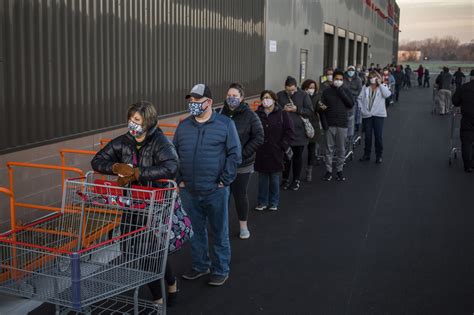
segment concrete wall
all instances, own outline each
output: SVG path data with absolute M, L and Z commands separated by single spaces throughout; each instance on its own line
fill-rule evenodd
M 300 74 L 300 49 L 308 49 L 308 61 L 306 67 L 306 78 L 318 79 L 323 71 L 324 23 L 335 25 L 334 54 L 333 67 L 337 66 L 337 29 L 340 28 L 368 38 L 369 45 L 368 54 L 368 64 L 373 63 L 385 65 L 393 60 L 393 27 L 381 18 L 366 5 L 364 1 L 344 0 L 267 0 L 265 12 L 266 16 L 266 61 L 265 87 L 277 91 L 283 88 L 283 83 L 287 75 L 292 75 L 299 80 Z M 372 0 L 376 5 L 386 11 L 388 0 Z M 346 37 L 345 60 L 343 67 L 355 63 L 347 60 L 348 54 L 348 37 Z M 277 52 L 270 52 L 269 44 L 271 40 L 277 42 Z M 305 29 L 309 30 L 308 35 L 303 34 Z

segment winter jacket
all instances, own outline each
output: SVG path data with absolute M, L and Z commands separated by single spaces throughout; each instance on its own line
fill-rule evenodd
M 418 77 L 423 77 L 424 69 L 423 67 L 420 67 L 416 70 Z
M 220 113 L 230 118 L 234 121 L 240 140 L 242 151 L 242 163 L 238 167 L 245 167 L 251 165 L 255 162 L 256 152 L 259 146 L 263 144 L 264 138 L 264 131 L 260 120 L 256 113 L 251 110 L 250 109 L 247 103 L 241 103 L 234 111 L 230 110 L 229 106 L 225 103 Z
M 454 94 L 452 99 L 454 106 L 462 107 L 461 108 L 462 117 L 461 122 L 461 131 L 470 131 L 474 132 L 474 80 L 471 81 L 462 85 L 458 88 Z
M 173 145 L 158 127 L 147 133 L 147 135 L 138 150 L 136 140 L 128 133 L 114 139 L 110 142 L 94 156 L 91 162 L 92 170 L 105 174 L 113 174 L 112 167 L 115 163 L 122 163 L 129 164 L 139 168 L 140 174 L 139 180 L 141 185 L 146 186 L 151 182 L 160 179 L 174 179 L 178 170 L 179 162 L 177 153 Z
M 465 79 L 465 77 L 464 73 L 460 71 L 457 71 L 454 73 L 455 83 L 460 84 L 462 83 L 463 79 L 464 77 Z
M 324 116 L 323 120 L 327 121 L 327 126 L 322 126 L 326 129 L 329 127 L 335 127 L 348 128 L 348 110 L 352 109 L 354 105 L 354 101 L 351 92 L 346 87 L 342 86 L 339 88 L 334 87 L 336 86 L 332 86 L 324 91 L 321 98 L 322 103 L 328 107 L 325 111 L 320 110 L 321 116 Z
M 300 116 L 308 118 L 312 112 L 312 105 L 311 100 L 308 94 L 299 88 L 291 97 L 291 100 L 297 108 L 297 112 L 288 112 L 289 115 L 293 122 L 294 130 L 294 139 L 291 145 L 294 146 L 304 146 L 308 144 L 308 139 L 305 132 L 304 124 Z M 288 97 L 288 94 L 284 90 L 277 93 L 278 103 L 284 108 L 285 104 L 291 103 Z
M 186 189 L 193 193 L 200 193 L 205 194 L 215 191 L 221 182 L 224 186 L 228 186 L 235 180 L 237 167 L 241 162 L 241 147 L 236 128 L 234 122 L 229 118 L 223 115 L 213 112 L 209 120 L 203 123 L 197 122 L 195 118 L 191 116 L 182 121 L 177 127 L 173 141 L 180 159 L 181 166 L 177 176 L 177 183 L 184 182 Z
M 450 90 L 452 85 L 453 77 L 448 71 L 444 71 L 440 73 L 436 79 L 436 83 L 438 86 L 440 90 L 443 89 Z
M 353 100 L 356 101 L 362 89 L 362 82 L 358 77 L 354 75 L 354 77 L 350 78 L 347 76 L 344 77 L 344 86 L 348 88 L 350 91 L 352 95 Z M 348 115 L 351 116 L 355 113 L 354 112 L 351 108 L 351 110 L 348 110 Z
M 321 125 L 319 111 L 319 106 L 320 108 L 319 102 L 321 97 L 321 93 L 320 92 L 316 92 L 310 97 L 312 104 L 312 113 L 309 117 L 309 119 L 315 131 L 315 134 L 313 138 L 309 139 L 309 142 L 313 143 L 319 140 L 319 139 L 321 135 Z
M 404 75 L 402 71 L 395 71 L 393 74 L 395 80 L 395 84 L 397 85 L 401 85 L 403 83 L 404 79 Z
M 369 105 L 372 88 L 371 86 L 367 86 L 363 88 L 361 93 L 357 101 L 360 110 L 363 118 L 378 117 L 387 117 L 386 104 L 385 99 L 391 95 L 390 89 L 385 85 L 383 84 L 378 86 L 373 103 L 372 107 L 369 111 Z
M 257 114 L 262 123 L 264 131 L 264 143 L 257 151 L 255 166 L 255 171 L 267 173 L 284 171 L 284 152 L 289 148 L 291 143 L 292 143 L 294 134 L 293 123 L 288 113 L 278 106 L 275 106 L 273 111 L 268 115 L 264 112 L 264 107 L 260 106 L 257 110 Z

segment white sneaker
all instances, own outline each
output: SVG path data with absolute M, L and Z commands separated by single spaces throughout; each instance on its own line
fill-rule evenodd
M 250 236 L 250 231 L 247 229 L 240 229 L 240 239 L 248 239 Z
M 279 208 L 275 205 L 273 205 L 269 207 L 268 210 L 273 211 L 277 211 L 278 209 Z
M 264 205 L 257 205 L 255 208 L 256 211 L 262 211 L 268 207 Z

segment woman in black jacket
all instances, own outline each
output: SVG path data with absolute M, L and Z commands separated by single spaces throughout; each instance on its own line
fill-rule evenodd
M 248 197 L 248 186 L 251 174 L 253 173 L 257 148 L 263 144 L 264 136 L 262 125 L 257 115 L 249 108 L 248 104 L 244 102 L 244 92 L 242 86 L 237 83 L 233 83 L 229 87 L 224 105 L 221 111 L 222 114 L 232 119 L 235 123 L 241 144 L 242 150 L 242 162 L 237 169 L 237 177 L 230 187 L 230 191 L 234 198 L 240 226 L 240 239 L 248 239 L 250 235 L 247 222 L 248 220 L 249 202 Z
M 291 144 L 293 155 L 292 159 L 285 163 L 285 169 L 283 173 L 282 189 L 298 190 L 300 186 L 300 179 L 303 166 L 303 155 L 304 147 L 308 144 L 309 140 L 306 135 L 304 124 L 301 118 L 301 116 L 308 118 L 312 113 L 312 105 L 311 100 L 307 93 L 297 88 L 297 83 L 295 78 L 288 76 L 285 82 L 285 90 L 280 91 L 277 95 L 278 102 L 289 115 L 293 123 L 294 129 L 294 139 Z M 290 185 L 289 178 L 291 168 L 293 171 L 293 181 Z
M 152 185 L 158 179 L 174 179 L 179 166 L 178 156 L 173 145 L 166 137 L 157 125 L 157 113 L 155 107 L 149 102 L 141 101 L 130 106 L 127 115 L 129 132 L 114 139 L 95 155 L 91 163 L 93 170 L 105 174 L 118 175 L 118 184 L 125 187 L 133 182 L 143 186 Z M 172 304 L 176 298 L 177 290 L 177 281 L 168 262 L 166 266 L 165 279 L 168 285 L 168 303 Z M 160 281 L 155 281 L 148 284 L 155 303 L 162 303 Z M 131 221 L 137 218 L 126 218 Z
M 287 112 L 283 110 L 278 104 L 276 94 L 272 91 L 266 90 L 262 92 L 260 97 L 262 105 L 257 110 L 257 114 L 261 121 L 264 129 L 264 143 L 257 151 L 255 166 L 256 171 L 259 173 L 258 194 L 258 203 L 255 210 L 260 211 L 267 209 L 274 211 L 278 209 L 280 192 L 280 175 L 284 168 L 285 152 L 289 152 L 290 144 L 293 140 L 294 132 L 292 121 Z
M 307 147 L 308 155 L 306 170 L 306 181 L 311 182 L 312 180 L 312 171 L 315 164 L 316 158 L 316 151 L 320 148 L 321 134 L 320 120 L 318 112 L 319 108 L 319 104 L 320 96 L 318 84 L 312 79 L 308 79 L 303 82 L 301 87 L 309 96 L 311 100 L 312 104 L 312 112 L 309 119 L 315 131 L 314 137 L 310 139 Z

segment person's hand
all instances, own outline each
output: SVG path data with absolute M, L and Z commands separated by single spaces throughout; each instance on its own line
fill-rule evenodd
M 221 182 L 218 184 L 218 188 L 224 188 L 225 187 L 223 183 Z
M 327 109 L 327 106 L 323 103 L 320 101 L 319 100 L 319 105 L 321 110 L 323 110 L 323 111 Z
M 132 182 L 137 181 L 139 180 L 140 174 L 139 168 L 132 168 L 132 175 L 128 176 L 123 176 L 119 175 L 117 180 L 117 184 L 121 187 L 122 187 L 126 186 Z
M 288 104 L 286 104 L 284 110 L 288 112 L 295 112 L 297 111 L 297 107 L 294 105 L 290 103 Z
M 382 84 L 382 82 L 381 78 L 377 78 L 377 84 L 380 85 Z
M 130 165 L 123 163 L 117 163 L 112 166 L 112 172 L 120 177 L 126 177 L 134 175 L 134 169 Z

